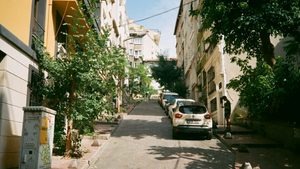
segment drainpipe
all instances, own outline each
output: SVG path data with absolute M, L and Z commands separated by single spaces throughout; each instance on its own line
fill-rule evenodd
M 50 13 L 53 13 L 49 11 L 52 11 L 52 2 L 53 4 L 52 0 L 49 0 L 48 3 L 48 5 L 46 11 L 46 18 L 47 16 L 45 26 L 45 32 L 44 43 L 47 48 L 48 44 L 48 40 L 49 36 L 48 38 L 49 26 L 50 28 L 49 23 L 49 19 L 51 16 L 50 17 Z
M 222 85 L 221 92 L 219 92 L 220 98 L 221 96 L 225 96 L 227 97 L 226 87 L 227 81 L 227 77 L 225 67 L 224 54 L 224 50 L 225 44 L 224 37 L 223 35 L 219 45 L 220 59 L 220 63 L 221 71 L 220 73 L 222 77 Z M 225 125 L 225 119 L 223 109 L 221 106 L 221 102 L 219 98 L 218 100 L 220 103 L 219 109 L 220 107 L 219 111 L 218 122 L 220 122 Z

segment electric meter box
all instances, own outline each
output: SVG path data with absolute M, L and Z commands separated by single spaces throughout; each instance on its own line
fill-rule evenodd
M 22 138 L 20 156 L 20 163 L 19 169 L 51 169 L 51 161 L 53 145 L 54 131 L 55 117 L 56 111 L 50 109 L 45 107 L 39 106 L 31 106 L 29 107 L 23 107 L 24 113 L 23 127 L 22 134 Z

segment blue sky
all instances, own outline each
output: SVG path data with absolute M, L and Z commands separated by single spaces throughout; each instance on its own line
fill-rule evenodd
M 144 26 L 149 29 L 158 29 L 161 33 L 160 47 L 163 51 L 166 50 L 168 51 L 170 57 L 175 57 L 176 53 L 175 48 L 176 42 L 174 34 L 175 24 L 178 12 L 178 8 L 170 12 L 136 23 Z M 126 8 L 128 17 L 134 20 L 138 20 L 163 12 L 172 8 L 180 6 L 180 0 L 126 0 Z

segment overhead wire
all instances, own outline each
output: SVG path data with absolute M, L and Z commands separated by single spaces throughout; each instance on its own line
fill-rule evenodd
M 144 21 L 152 18 L 155 17 L 159 16 L 174 10 L 180 8 L 180 6 L 177 6 L 159 13 L 155 14 L 152 15 L 138 20 L 136 20 L 132 22 L 128 23 L 128 25 L 135 23 Z M 181 5 L 183 6 L 188 5 L 196 1 L 197 0 L 192 0 L 192 1 L 184 3 L 184 4 Z M 124 25 L 120 25 L 119 27 L 125 26 L 127 24 L 122 24 Z
M 178 7 L 174 7 L 169 9 L 162 12 L 157 13 L 147 17 L 137 20 L 136 20 L 132 22 L 120 25 L 117 27 L 123 27 L 121 26 L 129 25 L 135 23 L 141 22 L 155 17 L 159 16 L 174 10 L 180 8 L 180 6 L 176 6 Z M 58 30 L 59 30 L 62 24 L 65 17 L 68 6 L 69 5 L 69 1 L 68 1 L 63 14 L 62 19 L 60 23 L 57 31 L 55 35 L 56 38 L 58 34 Z M 183 6 L 188 5 L 198 0 L 192 0 L 192 1 L 184 3 L 184 4 L 181 5 Z

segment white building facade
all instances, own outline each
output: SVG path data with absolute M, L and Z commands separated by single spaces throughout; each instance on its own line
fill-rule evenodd
M 151 66 L 157 62 L 158 62 L 158 57 L 160 50 L 159 46 L 160 38 L 160 32 L 157 30 L 152 30 L 148 29 L 141 25 L 136 24 L 133 20 L 129 20 L 129 25 L 130 37 L 128 38 L 128 42 L 129 42 L 127 50 L 129 55 L 129 59 L 128 59 L 130 67 L 135 67 L 139 64 L 143 64 L 147 67 L 149 74 L 150 77 L 151 75 Z M 151 83 L 151 85 L 154 89 L 159 90 L 160 86 L 154 79 Z
M 238 103 L 239 98 L 238 93 L 233 90 L 227 88 L 226 86 L 231 79 L 241 74 L 239 67 L 234 63 L 230 63 L 230 55 L 223 53 L 224 43 L 223 39 L 216 45 L 205 43 L 206 38 L 210 36 L 210 32 L 197 30 L 201 30 L 201 16 L 190 16 L 189 10 L 198 8 L 202 0 L 192 1 L 194 0 L 181 0 L 181 2 L 174 33 L 176 37 L 177 66 L 184 68 L 185 82 L 189 91 L 189 97 L 205 104 L 210 112 L 212 113 L 214 121 L 218 124 L 224 124 L 224 111 L 222 107 L 221 97 L 226 95 L 231 103 L 232 111 L 234 111 L 239 108 Z M 245 57 L 244 55 L 239 57 Z

